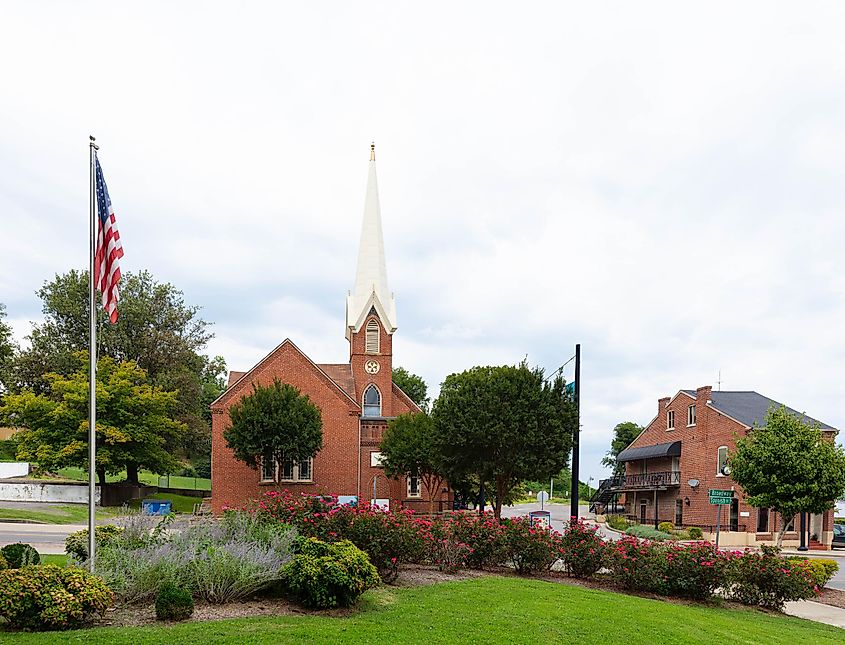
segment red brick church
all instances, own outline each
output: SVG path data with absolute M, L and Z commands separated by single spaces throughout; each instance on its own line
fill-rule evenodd
M 403 413 L 420 411 L 415 403 L 392 382 L 393 356 L 392 347 L 393 335 L 397 330 L 395 300 L 388 286 L 373 145 L 371 149 L 368 181 L 355 282 L 346 299 L 346 337 L 349 342 L 349 360 L 344 363 L 317 364 L 297 347 L 290 339 L 286 339 L 247 372 L 230 372 L 228 389 L 212 405 L 212 508 L 217 514 L 226 506 L 239 506 L 271 489 L 278 487 L 297 492 L 355 497 L 361 501 L 377 500 L 425 509 L 429 500 L 418 478 L 410 475 L 400 480 L 388 480 L 379 466 L 379 446 L 382 434 L 390 419 Z M 222 436 L 230 422 L 228 412 L 231 405 L 252 392 L 252 384 L 269 385 L 275 378 L 295 386 L 318 406 L 322 414 L 324 445 L 314 458 L 300 462 L 285 462 L 280 473 L 275 473 L 271 464 L 254 470 L 236 459 Z

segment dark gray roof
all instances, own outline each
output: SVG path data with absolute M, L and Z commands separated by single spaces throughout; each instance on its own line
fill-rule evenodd
M 620 452 L 617 457 L 618 462 L 634 461 L 640 459 L 655 458 L 669 456 L 680 456 L 681 452 L 681 441 L 677 441 L 647 446 L 630 448 Z
M 751 427 L 760 427 L 764 425 L 766 414 L 771 407 L 780 408 L 782 404 L 753 391 L 712 391 L 710 397 L 713 408 Z M 783 406 L 790 413 L 799 418 L 804 422 L 817 426 L 823 430 L 834 430 L 835 428 L 787 407 Z

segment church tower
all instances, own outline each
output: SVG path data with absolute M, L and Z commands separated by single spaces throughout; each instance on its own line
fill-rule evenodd
M 348 293 L 346 305 L 346 336 L 350 343 L 350 361 L 358 402 L 362 407 L 362 417 L 379 418 L 395 416 L 392 406 L 392 337 L 397 328 L 395 300 L 388 287 L 387 275 L 376 172 L 374 144 L 372 144 L 369 165 L 369 172 L 354 288 Z

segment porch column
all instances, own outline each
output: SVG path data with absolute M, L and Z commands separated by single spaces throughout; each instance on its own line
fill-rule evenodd
M 658 498 L 657 494 L 658 492 L 655 487 L 654 494 L 654 528 L 657 529 L 658 527 L 658 505 L 657 507 Z

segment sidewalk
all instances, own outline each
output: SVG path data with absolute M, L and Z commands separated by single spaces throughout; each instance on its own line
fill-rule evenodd
M 845 629 L 845 609 L 807 600 L 803 601 L 787 602 L 784 608 L 784 613 L 788 615 L 826 624 L 838 627 Z

